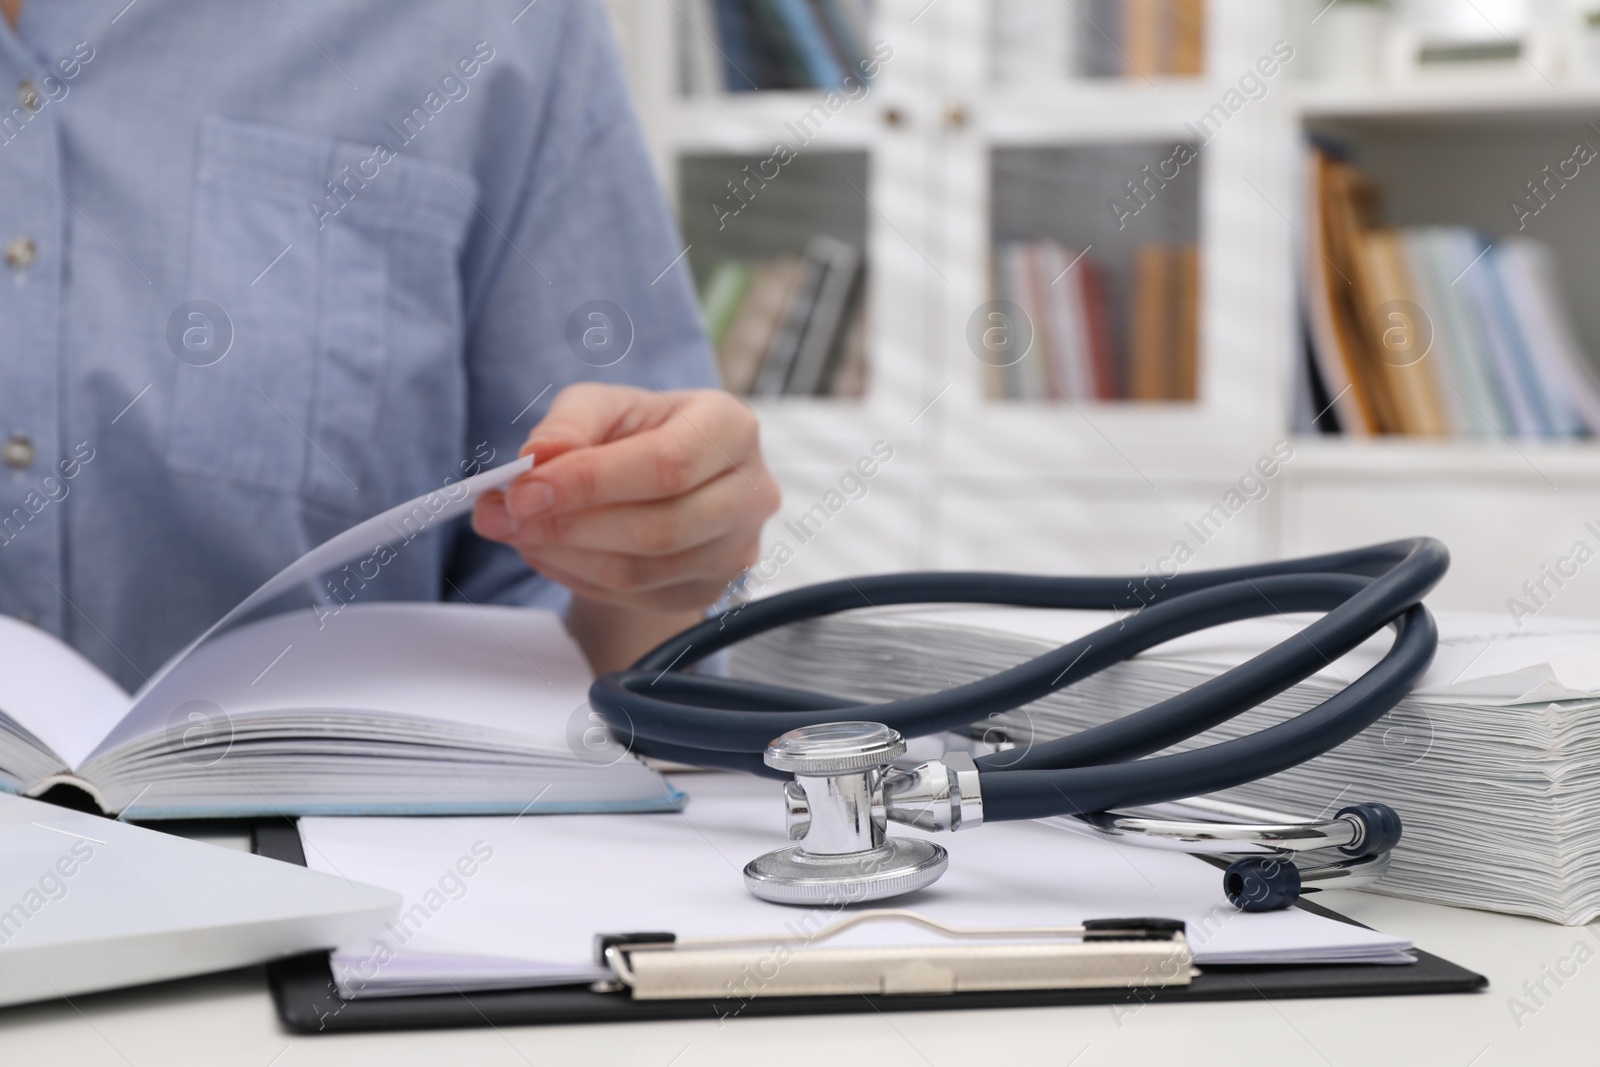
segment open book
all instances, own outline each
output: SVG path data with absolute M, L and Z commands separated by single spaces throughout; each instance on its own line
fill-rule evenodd
M 533 464 L 528 456 L 400 505 L 329 539 L 269 580 L 166 664 L 131 697 L 75 651 L 38 628 L 0 616 L 0 789 L 37 796 L 63 784 L 81 788 L 105 811 L 144 819 L 341 813 L 432 814 L 671 810 L 679 799 L 659 776 L 609 742 L 587 705 L 588 665 L 553 612 L 455 603 L 341 603 L 245 621 L 274 599 L 347 562 L 401 552 L 416 534 L 467 512 L 485 491 L 503 487 Z

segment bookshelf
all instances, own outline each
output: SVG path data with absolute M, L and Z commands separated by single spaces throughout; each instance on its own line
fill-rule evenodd
M 771 583 L 776 587 L 876 569 L 938 567 L 1137 572 L 1165 557 L 1193 518 L 1215 507 L 1281 441 L 1294 453 L 1195 555 L 1195 568 L 1340 547 L 1390 536 L 1430 532 L 1450 543 L 1458 566 L 1435 599 L 1442 608 L 1501 611 L 1523 581 L 1570 548 L 1600 516 L 1600 446 L 1591 441 L 1353 439 L 1295 435 L 1291 430 L 1299 329 L 1295 272 L 1300 253 L 1300 140 L 1306 130 L 1336 133 L 1362 150 L 1366 167 L 1385 184 L 1395 221 L 1472 224 L 1498 234 L 1512 218 L 1504 201 L 1545 163 L 1551 145 L 1600 118 L 1600 79 L 1571 63 L 1555 84 L 1487 78 L 1337 85 L 1311 79 L 1318 4 L 1229 0 L 1207 2 L 1202 74 L 1187 78 L 997 77 L 993 4 L 972 0 L 878 0 L 871 35 L 895 50 L 866 95 L 842 108 L 798 154 L 821 168 L 847 159 L 864 186 L 812 195 L 809 219 L 859 238 L 868 266 L 869 386 L 860 400 L 796 397 L 757 400 L 767 453 L 786 491 L 767 543 L 786 539 L 784 522 L 816 504 L 874 440 L 891 441 L 896 456 Z M 967 339 L 970 317 L 992 297 L 995 237 L 1015 229 L 1087 244 L 1096 238 L 1048 218 L 1018 221 L 1017 166 L 1180 143 L 1200 145 L 1186 209 L 1165 222 L 1199 244 L 1198 398 L 1192 403 L 1022 402 L 993 399 Z M 715 219 L 700 200 L 709 181 L 771 151 L 775 137 L 823 96 L 815 90 L 682 95 L 672 45 L 679 5 L 658 0 L 612 0 L 658 169 L 681 212 L 695 270 L 746 242 L 771 249 L 755 225 L 740 237 L 705 232 Z M 1587 350 L 1600 357 L 1600 271 L 1593 268 L 1600 171 L 1584 172 L 1593 190 L 1574 196 L 1568 224 L 1535 234 L 1555 246 Z M 1192 128 L 1280 40 L 1296 53 L 1204 144 Z M 1569 581 L 1549 609 L 1573 615 L 1600 611 L 1600 566 Z M 1063 218 L 1105 210 L 1111 194 L 1061 187 Z

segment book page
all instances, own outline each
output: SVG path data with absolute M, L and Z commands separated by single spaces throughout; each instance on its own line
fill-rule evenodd
M 38 627 L 10 617 L 0 616 L 0 711 L 44 743 L 68 767 L 76 766 L 115 725 L 129 707 L 129 697 L 114 681 L 68 645 Z
M 201 644 L 245 615 L 313 577 L 371 553 L 377 546 L 405 543 L 422 530 L 434 528 L 471 511 L 477 500 L 488 491 L 502 488 L 534 466 L 534 457 L 529 455 L 399 504 L 342 532 L 308 552 L 275 575 L 172 658 L 135 694 L 136 701 L 149 691 Z
M 572 716 L 586 706 L 591 674 L 582 654 L 554 612 L 518 607 L 448 603 L 379 602 L 345 605 L 338 614 L 296 611 L 247 624 L 217 637 L 194 651 L 183 665 L 145 690 L 124 718 L 92 754 L 94 758 L 129 743 L 165 735 L 175 748 L 183 745 L 191 711 L 200 730 L 231 730 L 253 716 L 278 716 L 301 724 L 310 716 L 324 721 L 320 734 L 342 722 L 352 734 L 376 728 L 372 718 L 410 717 L 414 725 L 391 722 L 391 729 L 416 733 L 419 745 L 430 739 L 416 729 L 415 720 L 430 720 L 463 730 L 521 735 L 530 746 L 570 755 L 567 732 Z M 296 727 L 287 724 L 283 736 L 295 736 Z

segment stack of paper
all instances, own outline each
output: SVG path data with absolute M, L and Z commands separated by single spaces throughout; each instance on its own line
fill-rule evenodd
M 790 907 L 759 901 L 745 890 L 741 868 L 756 856 L 787 844 L 779 782 L 743 776 L 698 773 L 676 779 L 691 799 L 684 813 L 433 819 L 383 818 L 303 818 L 299 828 L 310 867 L 400 892 L 405 898 L 399 917 L 369 938 L 343 943 L 333 958 L 341 996 L 360 997 L 587 982 L 608 975 L 594 960 L 594 934 L 667 930 L 681 937 L 772 936 L 777 941 L 815 933 L 856 908 Z M 1133 848 L 1035 823 L 998 823 L 938 839 L 950 852 L 950 870 L 930 888 L 889 902 L 955 926 L 1062 926 L 1094 918 L 1157 916 L 1185 919 L 1198 963 L 1410 962 L 1410 942 L 1299 910 L 1260 914 L 1240 913 L 1225 900 L 1220 870 L 1185 854 Z M 903 945 L 924 943 L 934 936 L 915 927 L 872 925 L 847 932 L 829 945 Z
M 1538 916 L 1570 924 L 1588 923 L 1600 911 L 1600 622 L 1447 613 L 1440 618 L 1440 651 L 1415 692 L 1364 734 L 1334 751 L 1282 774 L 1219 794 L 1228 799 L 1317 816 L 1366 800 L 1388 803 L 1401 814 L 1406 831 L 1382 890 L 1420 899 Z M 887 699 L 970 682 L 1116 621 L 1106 613 L 949 607 L 852 613 L 791 627 L 734 650 L 733 674 L 863 700 Z M 1149 706 L 1245 660 L 1302 628 L 1312 616 L 1252 620 L 1177 640 L 975 729 L 1019 742 L 1060 736 Z M 1379 659 L 1391 641 L 1386 632 L 1268 703 L 1172 751 L 1192 748 L 1254 732 L 1318 704 Z

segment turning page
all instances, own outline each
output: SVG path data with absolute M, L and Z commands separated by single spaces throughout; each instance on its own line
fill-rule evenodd
M 471 511 L 479 498 L 490 490 L 501 489 L 534 466 L 534 457 L 530 455 L 414 498 L 389 509 L 342 532 L 291 563 L 238 604 L 168 662 L 134 695 L 137 703 L 202 643 L 251 611 L 324 572 L 359 558 L 379 545 L 391 546 L 408 540 L 424 529 L 434 528 Z

